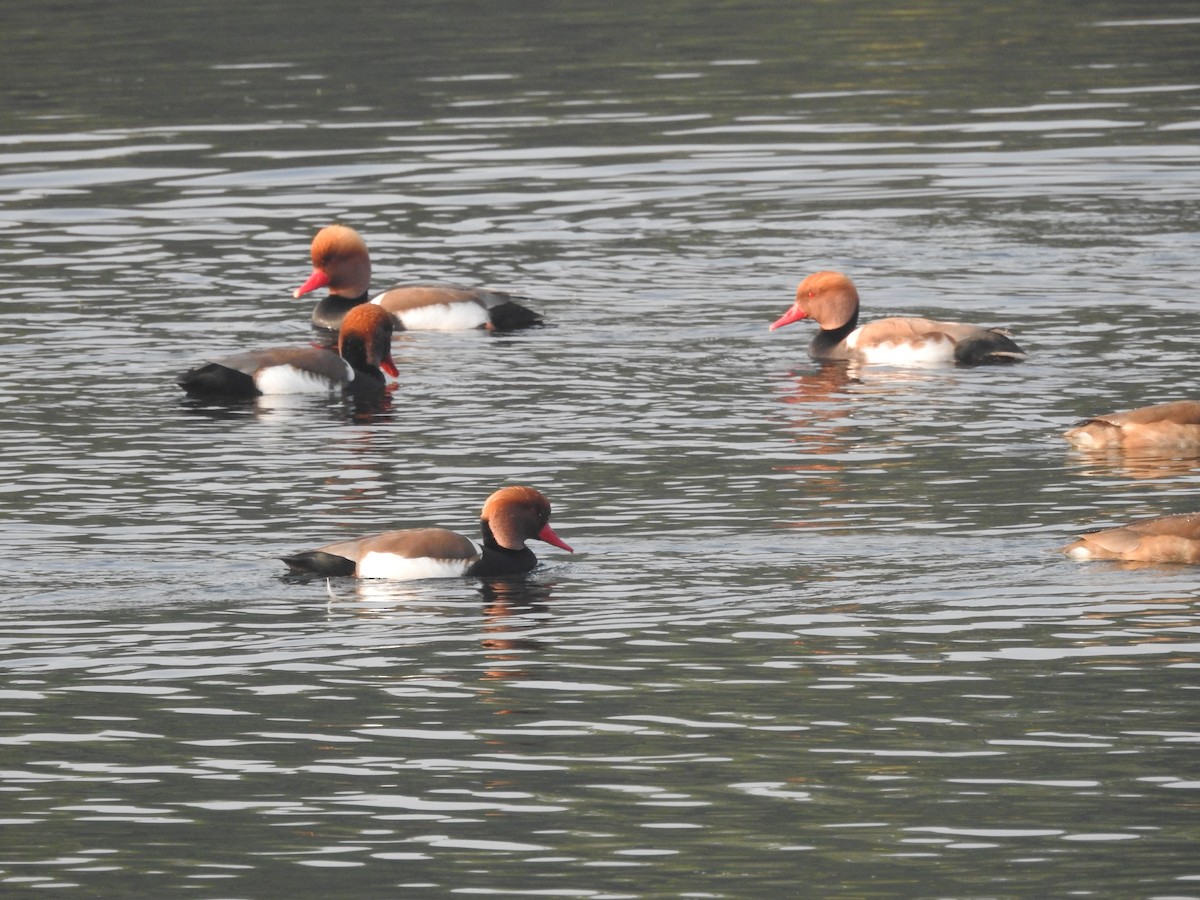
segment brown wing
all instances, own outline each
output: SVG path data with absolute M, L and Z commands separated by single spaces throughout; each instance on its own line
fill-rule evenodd
M 1124 528 L 1146 536 L 1157 536 L 1168 535 L 1193 540 L 1200 540 L 1200 512 L 1195 514 L 1164 516 L 1142 520 L 1132 523 Z
M 214 361 L 220 364 L 252 376 L 257 372 L 267 368 L 287 365 L 313 373 L 336 383 L 344 383 L 349 380 L 348 367 L 339 355 L 329 350 L 312 347 L 283 347 L 244 352 Z
M 441 283 L 398 284 L 381 294 L 373 301 L 394 314 L 430 305 L 446 305 L 465 302 L 475 303 L 485 308 L 489 306 L 487 298 L 501 296 L 479 289 Z
M 931 338 L 945 340 L 954 336 L 944 327 L 948 324 L 920 317 L 890 317 L 870 322 L 859 329 L 858 346 L 896 342 L 922 341 Z
M 420 528 L 385 532 L 353 540 L 335 543 L 322 547 L 318 551 L 353 560 L 357 562 L 370 553 L 384 553 L 412 559 L 421 558 L 430 558 L 442 560 L 473 560 L 480 554 L 475 544 L 463 535 L 442 528 Z
M 1163 423 L 1171 423 L 1179 425 L 1200 425 L 1200 402 L 1183 400 L 1139 408 L 1125 412 L 1096 417 L 1098 419 L 1118 426 L 1133 425 L 1145 425 Z

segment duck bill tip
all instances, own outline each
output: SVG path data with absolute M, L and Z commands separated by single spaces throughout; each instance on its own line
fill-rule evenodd
M 302 285 L 293 291 L 293 296 L 298 299 L 305 294 L 320 287 L 328 285 L 330 280 L 328 275 L 317 268 Z
M 804 310 L 794 306 L 787 311 L 769 326 L 769 331 L 773 331 L 799 320 L 807 317 L 807 313 Z
M 537 535 L 537 539 L 557 547 L 571 553 L 575 551 L 555 533 L 547 523 Z

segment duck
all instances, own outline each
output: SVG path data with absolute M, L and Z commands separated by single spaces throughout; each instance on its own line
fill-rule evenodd
M 534 538 L 569 552 L 575 552 L 550 527 L 551 507 L 546 497 L 534 487 L 515 485 L 501 488 L 487 498 L 480 513 L 482 540 L 480 545 L 465 536 L 443 528 L 429 527 L 389 531 L 326 545 L 316 549 L 281 558 L 292 575 L 343 576 L 372 579 L 410 580 L 467 576 L 484 577 L 508 576 L 531 571 L 537 564 L 537 558 L 525 543 Z
M 769 327 L 771 331 L 805 318 L 812 318 L 820 328 L 810 347 L 810 355 L 816 360 L 905 365 L 952 363 L 967 366 L 989 363 L 1011 363 L 1024 358 L 1025 354 L 1004 330 L 916 317 L 889 317 L 858 326 L 860 299 L 854 284 L 845 274 L 834 271 L 819 271 L 806 277 L 797 288 L 795 304 Z
M 391 355 L 392 317 L 379 307 L 367 305 L 347 313 L 341 324 L 336 351 L 314 346 L 269 348 L 244 352 L 206 362 L 178 376 L 176 383 L 192 398 L 246 399 L 266 395 L 326 392 L 340 388 L 358 394 L 383 391 L 386 385 L 385 373 L 393 377 L 399 374 Z
M 1200 564 L 1200 513 L 1181 515 L 1169 515 L 1139 520 L 1124 526 L 1090 531 L 1061 549 L 1066 555 L 1078 560 L 1119 560 L 1128 562 Z
M 1200 451 L 1200 401 L 1179 400 L 1116 413 L 1101 415 L 1083 420 L 1063 434 L 1067 441 L 1078 450 L 1128 449 L 1135 450 L 1151 449 Z
M 311 243 L 312 274 L 293 292 L 295 299 L 321 287 L 328 287 L 329 294 L 317 303 L 311 316 L 314 328 L 324 331 L 336 331 L 347 311 L 368 302 L 381 306 L 394 317 L 397 329 L 411 331 L 455 331 L 481 329 L 496 332 L 506 332 L 543 324 L 541 316 L 516 301 L 529 299 L 504 292 L 440 282 L 398 284 L 369 299 L 371 265 L 366 243 L 353 228 L 338 223 L 320 229 Z

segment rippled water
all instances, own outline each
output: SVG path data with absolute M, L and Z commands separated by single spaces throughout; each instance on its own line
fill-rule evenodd
M 19 15 L 10 27 L 0 137 L 0 291 L 4 616 L 0 632 L 0 886 L 5 894 L 199 897 L 504 895 L 590 897 L 1200 896 L 1196 846 L 1198 606 L 1195 570 L 1074 564 L 1054 551 L 1082 527 L 1195 508 L 1196 459 L 1083 457 L 1069 452 L 1059 434 L 1079 416 L 1195 394 L 1200 22 L 1187 4 L 1099 3 L 1084 11 L 1031 4 L 603 5 L 510 11 L 462 3 L 367 7 L 329 25 L 321 7 L 174 7 L 116 24 L 120 4 L 53 29 L 55 11 Z M 393 347 L 402 378 L 384 408 L 359 410 L 339 399 L 277 398 L 227 406 L 186 403 L 170 381 L 206 354 L 307 339 L 309 302 L 292 300 L 315 228 L 336 218 L 356 226 L 371 244 L 377 281 L 443 277 L 526 292 L 551 325 L 517 335 L 401 334 Z M 286 582 L 275 556 L 369 530 L 435 523 L 472 532 L 485 495 L 508 481 L 534 483 L 552 498 L 556 531 L 579 552 L 538 549 L 544 565 L 524 581 Z M 805 273 L 840 267 L 858 282 L 866 315 L 922 313 L 1010 327 L 1031 360 L 1004 369 L 822 369 L 807 359 L 808 323 L 767 333 Z M 52 35 L 74 70 L 29 65 Z

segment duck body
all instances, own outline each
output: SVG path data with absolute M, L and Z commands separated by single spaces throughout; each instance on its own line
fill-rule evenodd
M 311 253 L 313 271 L 308 280 L 293 292 L 297 298 L 320 287 L 327 287 L 330 293 L 315 306 L 312 316 L 314 327 L 327 331 L 336 330 L 345 314 L 355 306 L 369 302 L 380 306 L 392 315 L 397 329 L 415 331 L 456 331 L 478 329 L 501 332 L 515 330 L 542 324 L 541 316 L 518 302 L 529 299 L 504 292 L 440 282 L 405 283 L 396 285 L 370 299 L 369 292 L 371 269 L 369 255 L 364 240 L 348 226 L 332 225 L 320 230 L 312 242 Z
M 452 331 L 482 329 L 499 332 L 517 330 L 542 324 L 541 316 L 516 301 L 529 299 L 502 292 L 453 284 L 432 282 L 396 285 L 370 300 L 392 314 L 401 330 L 418 331 Z
M 328 349 L 291 347 L 275 347 L 235 354 L 201 364 L 177 377 L 177 384 L 190 396 L 199 398 L 210 397 L 226 397 L 232 399 L 244 399 L 267 395 L 327 392 L 343 388 L 354 380 L 355 372 L 338 354 Z
M 536 538 L 573 553 L 549 526 L 550 506 L 543 494 L 528 486 L 509 486 L 493 493 L 485 503 L 481 515 L 482 542 L 478 544 L 458 533 L 441 528 L 420 528 L 390 531 L 328 545 L 282 559 L 292 574 L 409 580 L 466 576 L 495 577 L 519 574 L 532 570 L 537 564 L 537 557 L 524 542 Z
M 1084 420 L 1065 433 L 1064 437 L 1076 448 L 1082 450 L 1101 450 L 1117 448 L 1135 450 L 1148 449 L 1200 451 L 1200 402 L 1183 400 L 1134 409 L 1129 411 L 1098 416 Z
M 1117 560 L 1129 562 L 1152 563 L 1200 564 L 1200 514 L 1164 516 L 1136 521 L 1128 525 L 1088 532 L 1061 549 L 1070 557 L 1082 560 Z
M 391 358 L 390 343 L 393 325 L 390 317 L 381 311 L 369 309 L 345 317 L 339 336 L 338 351 L 315 347 L 276 347 L 238 353 L 204 363 L 180 375 L 175 381 L 189 396 L 200 398 L 246 399 L 266 395 L 313 393 L 347 390 L 357 393 L 383 390 L 386 383 L 384 372 L 395 377 L 398 373 Z
M 774 330 L 801 319 L 812 318 L 820 329 L 810 346 L 810 356 L 821 361 L 848 361 L 876 364 L 905 365 L 953 364 L 969 366 L 990 363 L 1010 363 L 1024 358 L 1024 353 L 1004 330 L 916 317 L 888 317 L 859 326 L 859 296 L 851 280 L 840 272 L 822 271 L 809 276 L 799 285 L 793 306 L 769 327 Z

